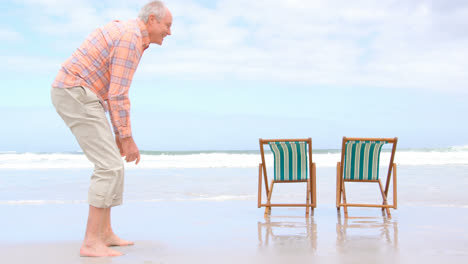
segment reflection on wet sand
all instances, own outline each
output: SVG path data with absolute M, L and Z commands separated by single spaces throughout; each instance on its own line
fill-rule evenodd
M 81 264 L 108 264 L 112 263 L 113 259 L 115 259 L 116 258 L 108 257 L 91 258 L 87 257 L 80 257 Z
M 294 252 L 301 251 L 309 253 L 314 252 L 317 248 L 317 225 L 314 221 L 314 217 L 274 216 L 270 216 L 265 219 L 265 222 L 258 222 L 258 242 L 259 240 L 258 249 L 261 251 L 273 250 L 278 253 L 285 252 L 289 253 Z
M 351 257 L 356 259 L 364 257 L 379 256 L 385 255 L 387 260 L 391 260 L 397 256 L 399 248 L 398 245 L 398 223 L 396 219 L 389 219 L 385 216 L 377 217 L 356 217 L 342 218 L 341 213 L 338 211 L 336 229 L 337 239 L 337 243 L 336 248 L 339 255 L 345 258 Z

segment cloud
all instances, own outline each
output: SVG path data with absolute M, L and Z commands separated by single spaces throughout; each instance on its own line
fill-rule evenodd
M 24 39 L 21 33 L 7 28 L 0 28 L 0 41 L 11 42 L 16 42 L 23 41 Z
M 175 18 L 173 36 L 169 37 L 162 52 L 149 53 L 143 72 L 165 75 L 180 75 L 186 78 L 222 78 L 231 77 L 245 79 L 275 80 L 312 85 L 365 86 L 408 88 L 423 88 L 461 91 L 466 90 L 467 79 L 464 72 L 468 65 L 468 51 L 466 30 L 457 30 L 467 28 L 466 19 L 468 4 L 463 1 L 448 7 L 441 1 L 329 1 L 241 1 L 226 0 L 219 1 L 215 8 L 205 8 L 201 6 L 185 5 L 183 1 L 171 2 Z
M 194 0 L 165 1 L 174 15 L 173 35 L 166 38 L 162 48 L 154 47 L 146 51 L 138 71 L 145 76 L 164 76 L 191 79 L 228 79 L 277 81 L 310 85 L 361 86 L 399 88 L 416 88 L 459 91 L 466 91 L 467 79 L 465 72 L 468 67 L 468 38 L 466 34 L 468 27 L 468 3 L 464 1 L 430 1 L 426 0 L 404 1 L 387 0 L 377 1 L 362 0 L 350 1 L 324 0 L 310 1 L 288 0 L 277 1 L 221 0 L 206 6 Z M 135 17 L 144 1 L 98 1 L 18 0 L 28 6 L 38 7 L 38 21 L 34 28 L 44 34 L 61 38 L 81 38 L 97 27 L 117 18 L 123 20 Z
M 3 63 L 0 65 L 0 69 L 4 70 L 4 72 L 15 73 L 33 73 L 38 74 L 49 73 L 53 72 L 55 74 L 59 70 L 61 63 L 60 61 L 54 60 L 47 57 L 41 56 L 2 55 L 0 59 Z
M 88 34 L 94 29 L 107 23 L 112 20 L 118 19 L 123 20 L 136 18 L 140 1 L 113 1 L 107 0 L 103 1 L 81 0 L 14 0 L 28 9 L 34 9 L 35 12 L 30 13 L 32 17 L 30 21 L 34 29 L 39 32 L 57 37 L 66 37 L 77 35 Z

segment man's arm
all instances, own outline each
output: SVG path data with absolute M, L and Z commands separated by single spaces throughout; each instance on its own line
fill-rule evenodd
M 135 71 L 138 65 L 141 54 L 137 47 L 137 40 L 132 32 L 123 34 L 121 38 L 115 45 L 111 54 L 110 65 L 110 79 L 108 99 L 109 112 L 116 136 L 116 144 L 120 149 L 121 155 L 126 157 L 126 161 L 130 162 L 135 160 L 139 162 L 140 156 L 139 151 L 132 137 L 130 118 L 130 103 L 128 95 L 129 88 Z
M 127 157 L 124 159 L 128 162 L 131 162 L 136 160 L 136 164 L 138 164 L 140 160 L 140 154 L 138 148 L 135 143 L 132 136 L 128 137 L 122 138 L 119 136 L 117 128 L 114 125 L 115 140 L 120 152 L 121 157 Z M 110 114 L 112 123 L 114 123 L 112 116 L 112 114 Z M 109 110 L 109 114 L 113 111 Z

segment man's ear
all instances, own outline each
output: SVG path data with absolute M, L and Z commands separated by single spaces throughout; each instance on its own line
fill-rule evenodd
M 151 24 L 157 23 L 158 22 L 155 15 L 154 14 L 150 14 L 148 18 L 148 20 L 150 23 Z

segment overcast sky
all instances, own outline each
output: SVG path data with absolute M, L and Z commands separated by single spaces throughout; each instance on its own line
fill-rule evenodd
M 339 148 L 342 136 L 399 137 L 401 148 L 445 147 L 468 144 L 468 74 L 468 1 L 443 0 L 381 1 L 250 0 L 200 1 L 166 0 L 173 15 L 172 36 L 167 37 L 162 46 L 152 45 L 145 52 L 135 75 L 130 92 L 134 138 L 141 149 L 152 150 L 237 149 L 257 149 L 259 137 L 270 138 L 312 137 L 314 148 Z M 50 106 L 50 86 L 60 66 L 94 29 L 114 19 L 125 20 L 135 18 L 145 1 L 18 0 L 1 2 L 0 14 L 0 72 L 2 97 L 0 108 L 6 117 L 0 131 L 0 151 L 73 151 L 79 148 L 70 133 Z

